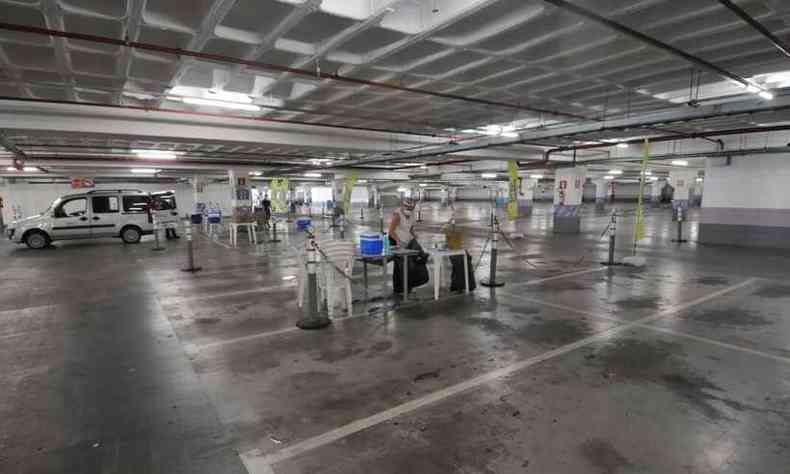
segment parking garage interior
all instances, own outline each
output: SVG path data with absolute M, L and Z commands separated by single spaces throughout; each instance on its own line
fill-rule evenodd
M 780 474 L 790 466 L 790 11 L 783 0 L 0 0 L 0 473 L 110 474 L 593 473 Z

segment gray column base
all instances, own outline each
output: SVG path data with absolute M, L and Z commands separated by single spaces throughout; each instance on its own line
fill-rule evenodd
M 720 224 L 700 224 L 698 242 L 705 244 L 711 244 L 728 245 L 741 247 L 764 248 L 790 249 L 790 227 L 780 227 Z
M 579 216 L 569 217 L 561 217 L 555 216 L 553 220 L 553 229 L 554 233 L 580 233 L 580 224 L 581 220 Z

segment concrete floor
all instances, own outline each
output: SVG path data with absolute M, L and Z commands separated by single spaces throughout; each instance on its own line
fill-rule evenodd
M 0 251 L 0 472 L 8 473 L 476 473 L 786 473 L 790 464 L 790 295 L 790 253 L 670 243 L 676 233 L 667 210 L 650 211 L 647 236 L 637 251 L 648 259 L 647 268 L 602 268 L 608 243 L 600 238 L 609 213 L 585 209 L 582 235 L 552 235 L 549 207 L 539 204 L 532 218 L 503 227 L 528 234 L 500 253 L 499 274 L 508 284 L 493 293 L 481 287 L 471 295 L 448 295 L 435 303 L 427 286 L 406 302 L 391 298 L 382 277 L 372 279 L 372 302 L 356 301 L 352 318 L 342 314 L 329 329 L 306 333 L 293 327 L 300 314 L 295 305 L 295 249 L 303 243 L 301 237 L 287 234 L 262 255 L 245 243 L 235 250 L 201 236 L 196 243 L 203 272 L 195 276 L 178 271 L 185 264 L 183 240 L 158 254 L 149 241 L 130 247 L 113 240 L 63 243 L 39 252 L 1 242 Z M 475 262 L 484 242 L 484 205 L 470 203 L 459 210 L 459 222 L 468 229 Z M 447 213 L 443 209 L 428 209 L 420 238 L 429 246 Z M 629 215 L 619 226 L 618 258 L 628 253 L 634 218 Z M 371 219 L 348 230 L 354 234 L 378 225 Z M 477 277 L 486 275 L 484 257 Z

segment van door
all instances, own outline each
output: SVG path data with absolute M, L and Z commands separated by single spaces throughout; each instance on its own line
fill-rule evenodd
M 72 239 L 89 238 L 91 234 L 91 227 L 90 214 L 86 197 L 75 197 L 62 200 L 53 211 L 52 236 L 53 240 L 65 240 Z
M 134 194 L 130 195 L 121 195 L 122 207 L 121 220 L 119 224 L 119 230 L 128 225 L 134 225 L 140 228 L 144 234 L 150 234 L 153 228 L 149 209 L 151 199 L 149 196 L 140 194 Z
M 91 196 L 91 236 L 95 238 L 100 237 L 111 237 L 119 235 L 120 229 L 118 225 L 120 216 L 119 199 L 117 195 L 105 195 L 101 196 Z

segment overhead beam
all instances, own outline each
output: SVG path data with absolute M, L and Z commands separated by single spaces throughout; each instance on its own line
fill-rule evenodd
M 701 68 L 714 73 L 730 80 L 736 81 L 744 86 L 753 85 L 749 80 L 737 74 L 720 67 L 710 62 L 686 52 L 680 49 L 607 18 L 592 11 L 565 0 L 542 0 L 545 2 L 575 14 L 593 22 L 603 25 L 617 32 L 653 47 L 664 51 L 684 60 Z
M 575 114 L 551 110 L 513 103 L 501 102 L 403 86 L 395 84 L 354 78 L 333 73 L 314 71 L 279 65 L 266 63 L 228 56 L 153 44 L 101 36 L 8 23 L 0 22 L 0 30 L 28 33 L 50 36 L 54 38 L 64 38 L 117 46 L 174 55 L 181 57 L 190 57 L 207 61 L 245 66 L 251 69 L 288 73 L 297 76 L 320 80 L 325 79 L 352 84 L 356 86 L 368 86 L 446 99 L 466 102 L 482 106 L 503 108 L 513 110 L 519 110 L 578 120 L 589 120 L 590 118 Z
M 780 51 L 790 59 L 790 45 L 775 35 L 763 25 L 744 10 L 730 0 L 719 0 L 720 3 L 729 9 L 747 23 L 764 36 Z

